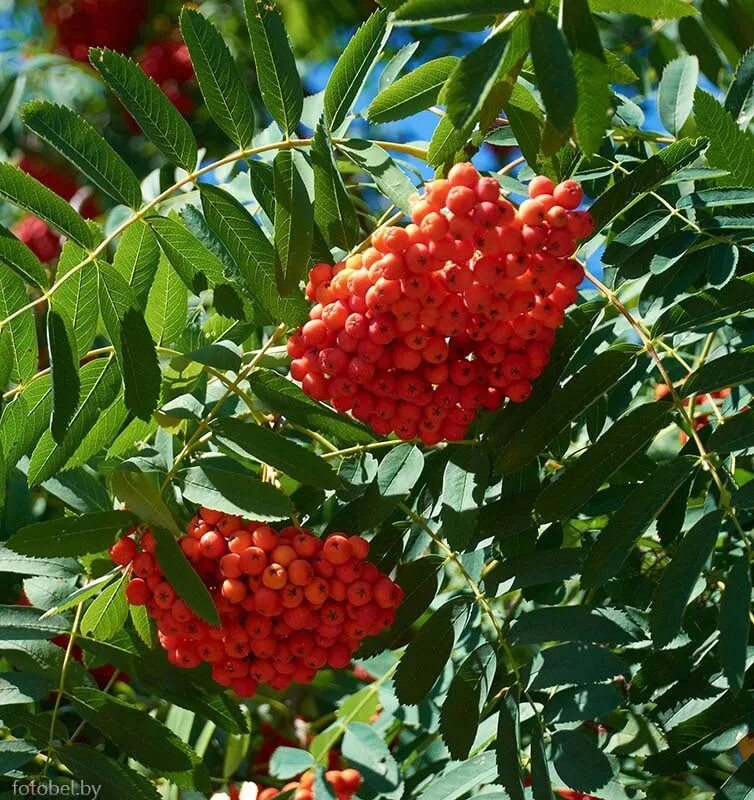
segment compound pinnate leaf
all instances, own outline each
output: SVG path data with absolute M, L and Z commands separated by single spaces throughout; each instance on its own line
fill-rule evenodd
M 156 273 L 160 258 L 160 250 L 154 234 L 146 223 L 140 221 L 130 225 L 124 232 L 118 244 L 113 261 L 113 268 L 122 275 L 133 291 L 138 304 L 141 309 L 145 308 L 150 289 Z

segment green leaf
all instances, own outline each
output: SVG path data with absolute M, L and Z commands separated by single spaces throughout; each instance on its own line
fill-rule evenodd
M 4 640 L 21 640 L 48 639 L 69 632 L 69 623 L 64 617 L 44 615 L 41 609 L 28 606 L 0 605 L 0 637 Z
M 593 644 L 577 643 L 568 643 L 554 646 L 541 651 L 542 661 L 530 684 L 531 689 L 546 689 L 563 685 L 597 684 L 614 679 L 618 675 L 627 674 L 628 664 L 624 658 L 608 649 Z
M 537 166 L 544 128 L 544 116 L 537 102 L 529 90 L 520 84 L 515 84 L 511 96 L 503 107 L 511 128 L 525 158 L 530 165 Z
M 498 775 L 498 781 L 505 789 L 510 800 L 524 800 L 524 794 L 523 773 L 520 756 L 521 747 L 520 722 L 520 711 L 517 687 L 512 687 L 503 695 L 499 708 L 496 748 Z
M 734 185 L 749 186 L 754 185 L 754 135 L 738 127 L 735 121 L 711 95 L 697 88 L 694 100 L 694 113 L 699 132 L 708 138 L 710 143 L 706 156 L 709 165 L 727 170 L 730 174 L 730 180 Z
M 11 362 L 8 376 L 14 383 L 25 383 L 35 375 L 37 370 L 37 339 L 33 309 L 29 309 L 15 318 L 0 330 L 0 354 Z M 0 270 L 0 319 L 4 320 L 27 304 L 29 299 L 23 280 L 16 275 L 6 270 Z
M 65 468 L 67 470 L 82 466 L 88 462 L 91 458 L 107 448 L 113 441 L 123 426 L 129 414 L 124 402 L 122 393 L 119 393 L 115 400 L 106 409 L 86 434 L 82 442 L 71 457 L 66 461 Z
M 178 772 L 191 769 L 193 764 L 189 748 L 161 722 L 139 709 L 96 689 L 78 687 L 71 697 L 75 709 L 86 722 L 99 730 L 123 752 L 143 764 L 162 770 Z
M 703 394 L 746 383 L 754 379 L 754 347 L 747 347 L 740 350 L 706 362 L 689 375 L 680 388 L 680 392 L 683 397 L 687 397 L 693 394 Z
M 127 576 L 123 575 L 119 580 L 105 587 L 103 591 L 94 599 L 85 612 L 81 621 L 81 631 L 83 635 L 106 641 L 113 638 L 121 629 L 128 617 L 128 604 L 125 594 L 125 588 L 127 581 Z
M 446 114 L 440 120 L 433 134 L 427 153 L 427 162 L 433 166 L 439 166 L 447 162 L 452 162 L 457 154 L 466 146 L 469 138 L 468 131 L 458 131 Z
M 218 30 L 198 11 L 186 6 L 181 11 L 180 22 L 181 32 L 188 48 L 197 79 L 208 109 L 213 119 L 232 141 L 242 149 L 251 144 L 254 132 L 254 113 L 250 98 L 244 84 L 244 80 L 227 46 Z
M 110 474 L 110 483 L 114 495 L 122 501 L 133 514 L 154 528 L 163 528 L 170 532 L 176 537 L 181 537 L 183 533 L 176 523 L 161 496 L 161 492 L 153 485 L 148 475 L 131 470 L 121 469 Z
M 532 415 L 499 455 L 495 467 L 503 473 L 511 473 L 520 469 L 540 454 L 568 423 L 582 414 L 603 394 L 625 375 L 633 364 L 639 350 L 637 346 L 619 343 L 598 355 L 563 386 L 553 392 L 547 402 Z
M 491 22 L 496 15 L 524 8 L 525 0 L 408 0 L 401 5 L 396 14 L 396 20 L 398 24 L 429 24 L 444 25 L 480 19 L 484 22 Z
M 99 578 L 92 580 L 81 587 L 76 589 L 64 599 L 59 601 L 57 604 L 45 612 L 45 616 L 60 613 L 88 600 L 96 595 L 108 584 L 115 579 L 115 572 L 112 571 Z
M 652 19 L 675 19 L 694 15 L 699 12 L 689 3 L 684 0 L 589 0 L 590 6 L 594 12 L 601 12 L 631 14 Z
M 544 521 L 569 518 L 593 497 L 599 489 L 604 484 L 635 456 L 646 448 L 660 430 L 670 423 L 672 407 L 665 403 L 648 403 L 631 410 L 622 417 L 576 460 L 560 471 L 557 479 L 548 485 L 537 499 L 535 510 L 538 516 Z
M 281 471 L 305 485 L 325 490 L 338 487 L 340 482 L 336 474 L 328 462 L 310 450 L 305 448 L 282 435 L 262 425 L 244 422 L 238 419 L 227 418 L 217 420 L 212 426 L 215 441 L 230 456 L 246 464 L 255 461 L 267 464 Z
M 582 570 L 582 585 L 587 588 L 598 587 L 618 573 L 638 540 L 672 498 L 674 494 L 691 475 L 696 467 L 696 459 L 684 456 L 661 464 L 639 485 L 631 491 L 621 509 L 611 519 L 587 554 Z
M 581 548 L 570 547 L 565 549 L 537 551 L 511 559 L 490 573 L 490 577 L 503 582 L 505 592 L 554 582 L 561 582 L 575 575 L 579 572 L 584 553 Z
M 379 686 L 372 684 L 347 697 L 341 702 L 335 712 L 336 720 L 312 740 L 308 748 L 318 763 L 326 763 L 330 752 L 349 725 L 355 722 L 369 722 L 377 710 L 379 703 Z
M 468 618 L 469 609 L 465 602 L 458 599 L 450 601 L 432 614 L 424 624 L 405 650 L 395 674 L 395 690 L 400 702 L 406 705 L 416 705 L 426 698 L 449 660 L 456 637 L 456 626 L 463 626 L 464 620 Z
M 274 5 L 268 0 L 245 0 L 246 18 L 250 33 L 252 49 L 262 98 L 273 118 L 288 136 L 294 132 L 300 120 L 303 107 L 303 89 L 289 41 L 280 16 Z
M 80 370 L 81 390 L 81 401 L 74 413 L 67 431 L 59 443 L 54 440 L 51 430 L 45 431 L 35 448 L 29 464 L 28 479 L 30 486 L 35 486 L 45 481 L 59 471 L 74 453 L 104 410 L 111 404 L 117 395 L 120 385 L 118 373 L 112 357 L 89 362 Z
M 544 106 L 547 112 L 548 121 L 560 132 L 565 133 L 569 130 L 578 106 L 578 95 L 573 65 L 564 34 L 558 27 L 556 22 L 548 13 L 536 12 L 531 21 L 531 56 Z
M 708 141 L 704 139 L 682 139 L 666 147 L 638 166 L 628 175 L 619 180 L 595 201 L 589 209 L 594 219 L 597 232 L 644 197 L 646 193 L 653 191 L 661 185 L 674 173 L 695 161 Z
M 21 116 L 25 124 L 78 169 L 95 185 L 117 202 L 137 210 L 141 206 L 142 194 L 139 182 L 131 169 L 123 159 L 92 125 L 66 106 L 57 105 L 37 99 L 22 107 Z
M 476 449 L 463 448 L 451 456 L 444 470 L 441 499 L 442 503 L 441 519 L 442 523 L 441 533 L 453 549 L 462 549 L 468 545 L 477 526 L 479 508 L 483 503 L 488 481 L 489 461 L 485 454 Z
M 68 579 L 78 576 L 81 572 L 81 566 L 75 561 L 71 559 L 55 559 L 48 557 L 42 559 L 23 556 L 12 551 L 3 543 L 0 547 L 0 573 L 9 573 L 20 575 L 39 576 Z
M 151 217 L 149 222 L 167 258 L 186 286 L 193 294 L 198 295 L 209 286 L 225 282 L 224 265 L 220 258 L 203 244 L 199 239 L 174 217 Z
M 103 266 L 98 272 L 99 303 L 103 322 L 115 349 L 125 388 L 125 400 L 127 408 L 139 418 L 148 420 L 157 406 L 160 397 L 161 373 L 154 343 L 133 291 L 120 274 Z
M 740 556 L 728 573 L 724 592 L 721 599 L 718 625 L 720 633 L 719 652 L 723 672 L 733 692 L 738 693 L 743 687 L 746 665 L 750 623 L 749 617 L 752 600 L 752 583 L 748 558 Z
M 14 772 L 32 759 L 36 757 L 38 750 L 37 746 L 31 743 L 21 740 L 8 739 L 0 742 L 0 774 L 6 775 Z
M 264 404 L 293 421 L 344 441 L 357 444 L 370 442 L 374 439 L 364 426 L 311 399 L 296 385 L 282 376 L 270 370 L 256 370 L 250 377 L 249 381 L 252 391 Z
M 459 130 L 470 131 L 479 118 L 482 107 L 497 83 L 504 75 L 504 58 L 510 39 L 508 31 L 501 31 L 488 39 L 479 47 L 473 50 L 456 64 L 446 83 L 441 96 L 442 101 L 446 104 L 449 118 Z
M 52 688 L 52 682 L 48 677 L 29 673 L 9 672 L 0 673 L 0 706 L 31 703 L 37 700 L 43 700 L 47 698 Z
M 743 110 L 754 83 L 754 50 L 750 47 L 743 56 L 736 69 L 734 78 L 726 93 L 724 105 L 725 110 L 737 121 Z
M 317 225 L 332 244 L 349 251 L 358 241 L 360 228 L 359 220 L 353 203 L 347 191 L 334 159 L 331 144 L 324 127 L 321 123 L 316 130 L 311 150 L 311 159 L 313 168 L 315 197 L 314 206 L 314 217 Z
M 376 731 L 372 725 L 361 722 L 355 722 L 348 725 L 342 744 L 341 750 L 349 765 L 359 771 L 363 777 L 366 791 L 376 792 L 379 797 L 388 800 L 397 800 L 403 796 L 403 780 L 398 763 L 380 734 Z
M 709 289 L 686 298 L 664 312 L 652 328 L 652 336 L 658 336 L 705 327 L 739 315 L 749 313 L 754 306 L 754 281 L 746 278 L 734 279 L 720 289 Z
M 8 541 L 8 547 L 23 555 L 34 556 L 77 556 L 102 552 L 114 544 L 116 533 L 137 523 L 135 517 L 127 511 L 107 511 L 79 516 L 72 516 L 38 523 L 27 526 L 12 535 Z
M 416 193 L 416 189 L 405 173 L 393 160 L 381 146 L 361 139 L 350 139 L 338 143 L 339 150 L 358 167 L 368 173 L 373 178 L 378 189 L 391 203 L 401 210 L 410 213 L 411 199 Z
M 497 665 L 494 647 L 486 642 L 470 653 L 458 669 L 451 683 L 440 713 L 440 728 L 442 737 L 454 759 L 463 760 L 467 758 L 476 737 L 480 714 L 490 692 Z
M 66 320 L 73 333 L 77 351 L 77 358 L 82 359 L 88 352 L 95 339 L 99 318 L 99 309 L 97 293 L 97 271 L 94 264 L 88 264 L 80 269 L 76 269 L 87 257 L 86 252 L 74 243 L 69 241 L 64 246 L 57 267 L 57 289 L 51 299 L 51 307 Z
M 677 136 L 693 110 L 695 92 L 699 75 L 699 62 L 695 56 L 681 56 L 666 65 L 659 85 L 658 100 L 658 107 L 661 120 L 666 130 Z
M 741 764 L 738 768 L 725 782 L 718 793 L 714 796 L 714 800 L 752 800 L 754 797 L 754 764 L 749 760 Z
M 144 310 L 160 259 L 159 247 L 155 236 L 145 222 L 138 221 L 127 228 L 120 239 L 113 261 L 113 267 L 126 281 L 132 289 L 139 307 Z
M 66 320 L 51 308 L 47 315 L 47 335 L 52 383 L 53 411 L 50 429 L 53 438 L 58 444 L 62 441 L 79 403 L 80 395 L 79 365 L 77 356 L 75 338 Z
M 275 269 L 278 287 L 284 296 L 295 290 L 305 275 L 311 252 L 313 238 L 314 214 L 302 172 L 307 166 L 304 157 L 300 152 L 292 150 L 283 150 L 276 155 L 273 165 L 275 204 L 274 232 L 275 244 Z
M 277 288 L 274 249 L 252 216 L 240 202 L 223 190 L 206 184 L 201 184 L 202 205 L 208 224 L 227 249 L 236 265 L 249 294 L 275 323 L 282 321 L 293 325 L 301 323 L 308 315 L 308 304 L 297 292 L 286 298 L 281 298 Z
M 0 224 L 0 264 L 5 266 L 14 272 L 26 283 L 34 285 L 41 289 L 46 289 L 50 284 L 44 267 L 35 254 L 13 234 Z
M 707 443 L 709 449 L 717 453 L 725 454 L 747 449 L 754 447 L 754 419 L 748 410 L 736 415 L 725 419 L 724 423 L 720 425 L 714 430 Z
M 185 329 L 188 309 L 188 290 L 166 257 L 160 259 L 156 274 L 149 293 L 145 311 L 145 319 L 153 340 L 159 344 L 165 345 L 174 342 Z
M 99 787 L 100 791 L 98 795 L 99 800 L 122 800 L 124 795 L 133 800 L 157 800 L 161 797 L 148 779 L 95 749 L 81 744 L 68 744 L 56 750 L 61 762 L 66 765 L 78 781 Z
M 698 579 L 714 548 L 721 530 L 722 518 L 721 512 L 715 510 L 705 515 L 686 533 L 676 549 L 672 560 L 662 574 L 653 596 L 650 618 L 650 629 L 656 646 L 663 647 L 669 644 L 680 631 L 684 613 Z
M 599 719 L 624 704 L 624 698 L 619 690 L 613 685 L 596 684 L 598 685 L 567 689 L 556 692 L 547 703 L 544 710 L 544 722 L 553 722 L 559 724 Z
M 312 755 L 308 751 L 298 748 L 283 746 L 276 748 L 270 759 L 269 770 L 271 775 L 282 780 L 288 780 L 302 774 L 302 773 L 315 766 L 315 761 Z
M 8 163 L 0 163 L 0 197 L 40 218 L 58 231 L 83 247 L 87 248 L 93 245 L 94 239 L 92 230 L 81 216 L 61 197 L 19 168 Z
M 371 71 L 380 55 L 389 35 L 388 14 L 384 9 L 372 14 L 351 38 L 335 65 L 326 86 L 324 96 L 324 119 L 329 131 L 337 130 L 346 119 L 358 97 Z
M 643 639 L 642 631 L 634 629 L 619 613 L 610 608 L 591 608 L 587 606 L 558 606 L 546 607 L 542 606 L 523 613 L 516 621 L 511 629 L 510 637 L 512 642 L 526 645 L 541 644 L 553 641 L 591 642 L 616 646 L 629 644 L 637 639 Z
M 573 0 L 563 6 L 563 30 L 573 53 L 573 65 L 576 82 L 578 102 L 575 114 L 575 121 L 580 147 L 589 156 L 598 150 L 608 122 L 608 112 L 612 104 L 612 92 L 610 86 L 610 74 L 598 31 L 586 0 Z
M 491 751 L 485 751 L 460 764 L 451 763 L 443 774 L 437 776 L 430 781 L 416 800 L 459 800 L 475 787 L 494 780 L 497 772 L 495 753 Z
M 366 116 L 370 121 L 380 124 L 404 119 L 427 109 L 436 103 L 442 87 L 455 67 L 460 63 L 456 56 L 444 56 L 427 62 L 396 81 L 377 95 L 366 111 Z
M 216 626 L 220 624 L 218 613 L 211 596 L 203 582 L 192 566 L 179 546 L 177 540 L 170 532 L 161 527 L 155 526 L 152 530 L 157 542 L 157 549 L 156 554 L 157 560 L 168 581 L 176 592 L 192 611 L 211 625 Z
M 198 155 L 197 144 L 188 122 L 172 104 L 152 79 L 147 76 L 136 63 L 127 57 L 107 49 L 93 48 L 90 52 L 90 61 L 145 134 L 170 161 L 191 173 L 196 167 Z
M 289 498 L 271 484 L 264 483 L 255 476 L 230 469 L 223 460 L 219 460 L 219 465 L 210 463 L 215 459 L 205 459 L 202 466 L 192 467 L 181 474 L 184 487 L 183 496 L 191 502 L 226 513 L 263 521 L 274 521 L 289 518 L 292 512 L 292 507 Z
M 567 786 L 578 791 L 585 792 L 599 790 L 612 779 L 614 770 L 608 758 L 586 732 L 577 730 L 562 730 L 553 733 L 551 743 L 551 758 L 554 769 Z
M 49 423 L 52 405 L 51 398 L 51 380 L 49 376 L 44 376 L 27 385 L 13 402 L 6 406 L 0 418 L 0 444 L 8 467 L 15 466 L 31 445 L 36 443 Z

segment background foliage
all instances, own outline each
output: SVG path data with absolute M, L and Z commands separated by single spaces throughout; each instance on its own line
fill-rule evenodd
M 390 0 L 381 11 L 369 3 L 280 3 L 291 41 L 269 4 L 246 0 L 247 27 L 242 7 L 206 1 L 179 16 L 196 77 L 173 66 L 160 91 L 126 56 L 94 49 L 90 66 L 48 49 L 63 46 L 39 20 L 50 8 L 10 3 L 3 57 L 0 264 L 0 500 L 2 523 L 0 634 L 0 763 L 6 788 L 20 774 L 93 780 L 107 797 L 193 797 L 244 779 L 275 786 L 337 750 L 366 777 L 360 796 L 446 800 L 567 796 L 752 798 L 754 771 L 745 740 L 754 723 L 750 636 L 754 424 L 748 410 L 754 378 L 752 222 L 754 210 L 753 6 L 746 0 L 561 0 L 561 4 L 518 0 Z M 473 440 L 431 448 L 374 438 L 360 425 L 308 400 L 287 377 L 284 338 L 308 313 L 297 284 L 312 260 L 339 258 L 405 205 L 421 180 L 471 156 L 518 200 L 533 173 L 582 181 L 599 231 L 582 249 L 589 277 L 558 338 L 551 363 L 528 402 L 479 419 Z M 147 523 L 178 531 L 199 504 L 255 518 L 299 517 L 317 531 L 365 532 L 380 570 L 394 570 L 408 597 L 392 631 L 366 648 L 355 672 L 325 673 L 311 688 L 262 693 L 243 707 L 213 692 L 206 676 L 169 668 L 147 625 L 129 609 L 105 551 L 127 522 L 113 507 L 114 498 Z M 128 48 L 143 62 L 154 41 L 178 43 L 178 6 L 153 10 Z M 30 214 L 54 230 L 50 250 L 32 252 L 13 235 Z M 237 440 L 221 423 L 231 416 L 268 429 L 269 437 Z M 120 723 L 98 727 L 95 699 Z M 30 158 L 46 164 L 41 184 L 28 175 Z M 277 751 L 267 775 L 271 743 L 311 752 Z M 74 181 L 73 191 L 57 191 L 60 172 Z M 32 608 L 15 605 L 22 589 Z

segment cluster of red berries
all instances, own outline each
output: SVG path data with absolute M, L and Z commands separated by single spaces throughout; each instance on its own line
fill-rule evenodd
M 584 270 L 573 258 L 577 240 L 590 236 L 594 224 L 588 212 L 576 210 L 584 198 L 580 186 L 570 179 L 556 186 L 547 177 L 536 177 L 529 185 L 530 198 L 517 208 L 502 196 L 500 184 L 494 177 L 482 177 L 470 163 L 454 165 L 447 178 L 427 183 L 425 197 L 414 203 L 408 227 L 387 227 L 374 234 L 371 248 L 336 265 L 318 264 L 311 270 L 306 295 L 314 302 L 309 321 L 290 339 L 291 373 L 308 395 L 366 423 L 380 436 L 394 431 L 401 439 L 419 438 L 427 444 L 463 439 L 479 409 L 498 410 L 505 398 L 522 403 L 531 393 L 531 382 L 543 372 L 565 309 L 575 301 Z
M 56 33 L 58 50 L 76 60 L 89 63 L 89 47 L 105 47 L 127 53 L 133 46 L 148 12 L 148 0 L 129 0 L 126 14 L 122 0 L 53 0 L 45 4 L 45 21 Z
M 338 800 L 351 800 L 355 793 L 359 791 L 362 784 L 362 776 L 357 770 L 349 768 L 344 770 L 328 770 L 325 774 L 325 778 L 332 787 Z M 295 790 L 291 800 L 314 800 L 314 773 L 306 772 L 296 781 L 286 784 L 282 789 L 268 788 L 261 791 L 258 795 L 257 800 L 272 800 L 282 793 Z
M 180 113 L 186 116 L 192 113 L 195 108 L 195 102 L 193 98 L 194 72 L 187 46 L 176 38 L 152 41 L 138 58 L 138 63 L 146 74 L 155 81 Z
M 155 559 L 155 539 L 148 530 L 137 540 L 128 536 L 120 539 L 111 550 L 112 561 L 129 569 L 132 577 L 125 591 L 130 604 L 145 604 L 151 617 L 157 621 L 160 642 L 174 665 L 191 669 L 203 662 L 211 664 L 213 680 L 246 698 L 254 695 L 260 682 L 282 691 L 292 683 L 309 684 L 321 668 L 345 669 L 364 638 L 393 625 L 395 610 L 403 599 L 402 589 L 367 560 L 369 545 L 362 537 L 333 534 L 322 541 L 307 530 L 289 526 L 278 532 L 266 524 L 249 521 L 204 508 L 191 521 L 179 544 L 212 595 L 222 623 L 214 628 L 197 617 L 169 584 Z

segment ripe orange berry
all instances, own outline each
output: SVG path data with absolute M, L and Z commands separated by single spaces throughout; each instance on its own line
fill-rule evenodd
M 270 589 L 277 590 L 281 589 L 286 585 L 288 578 L 286 568 L 279 564 L 271 563 L 264 570 L 262 574 L 262 581 L 263 585 Z
M 337 565 L 346 563 L 352 557 L 352 550 L 350 542 L 345 536 L 338 534 L 332 534 L 325 542 L 323 552 L 325 559 L 332 564 Z

